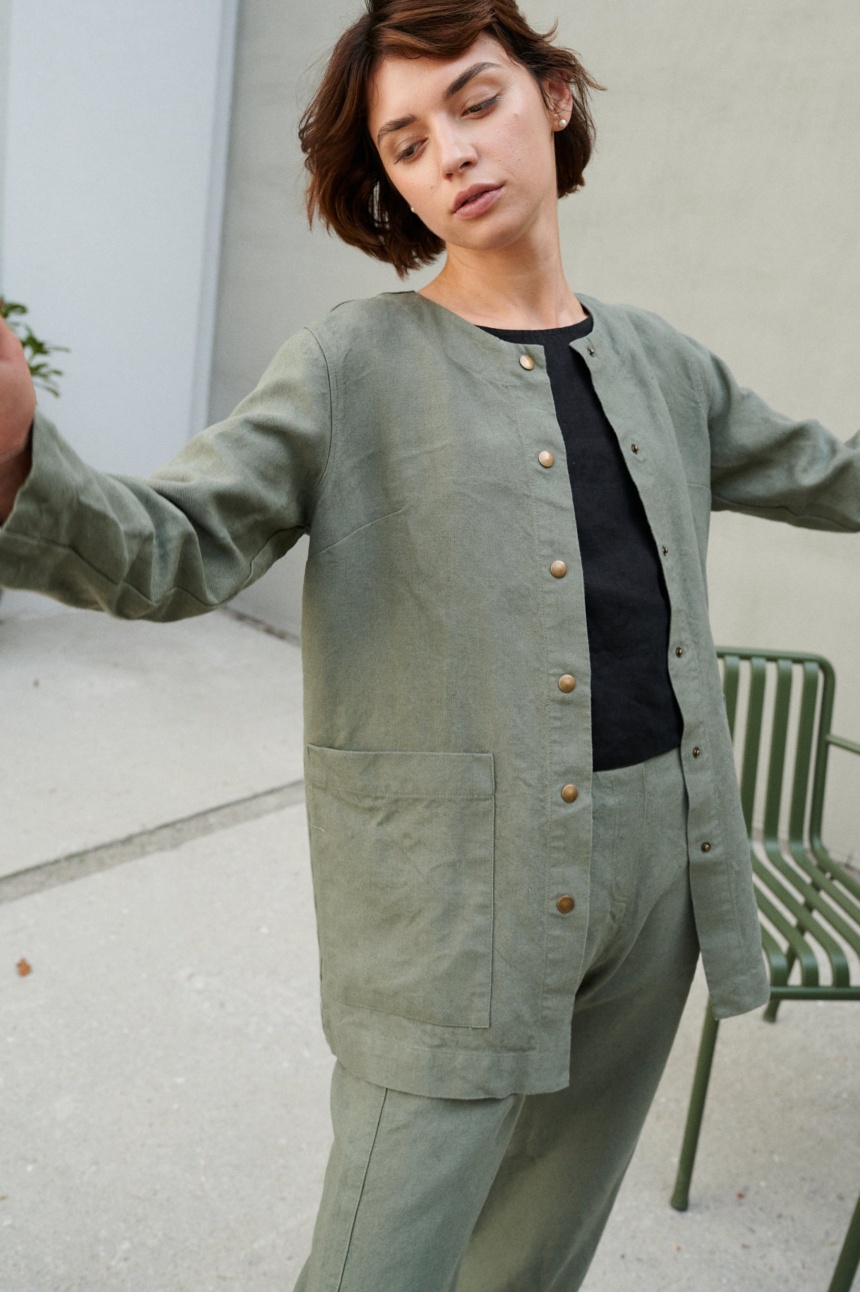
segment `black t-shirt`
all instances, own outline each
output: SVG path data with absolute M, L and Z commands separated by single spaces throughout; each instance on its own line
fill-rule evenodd
M 559 425 L 564 439 L 583 570 L 592 677 L 592 739 L 595 771 L 637 764 L 679 746 L 683 724 L 668 674 L 669 602 L 656 546 L 638 493 L 626 467 L 619 444 L 596 395 L 586 363 L 569 343 L 590 333 L 594 322 L 590 319 L 562 328 L 535 331 L 483 329 L 504 340 L 543 346 Z

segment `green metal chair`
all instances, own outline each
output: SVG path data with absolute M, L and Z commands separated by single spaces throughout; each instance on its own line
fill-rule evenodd
M 749 837 L 763 948 L 772 990 L 763 1018 L 774 1023 L 781 1000 L 860 1000 L 860 881 L 833 859 L 822 840 L 822 822 L 829 751 L 834 747 L 860 755 L 860 745 L 830 733 L 836 680 L 832 664 L 818 655 L 720 647 L 726 710 L 738 761 L 742 804 Z M 705 1017 L 672 1204 L 676 1210 L 686 1210 L 719 1023 L 707 1009 Z M 848 1292 L 860 1263 L 860 1204 L 859 1200 L 827 1292 Z

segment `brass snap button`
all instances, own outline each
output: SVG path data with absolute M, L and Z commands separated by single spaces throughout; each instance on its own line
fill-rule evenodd
M 574 803 L 578 797 L 579 792 L 577 787 L 572 784 L 566 784 L 561 791 L 561 798 L 567 803 Z
M 551 574 L 557 579 L 561 579 L 566 575 L 568 567 L 564 561 L 558 560 L 552 562 L 550 569 Z
M 553 454 L 549 451 L 544 450 L 538 456 L 538 460 L 541 466 L 545 468 L 551 468 L 554 464 L 555 459 Z
M 563 895 L 557 900 L 556 905 L 559 912 L 566 915 L 570 913 L 575 908 L 575 902 L 573 897 L 569 895 Z
M 528 353 L 520 356 L 519 361 L 520 365 L 524 370 L 529 371 L 533 370 L 535 366 L 535 361 Z
M 558 681 L 558 686 L 561 691 L 566 694 L 571 692 L 575 689 L 576 681 L 572 675 L 568 674 L 563 674 Z
M 712 849 L 712 846 L 710 842 L 707 841 L 702 843 L 701 848 L 702 853 L 710 853 Z

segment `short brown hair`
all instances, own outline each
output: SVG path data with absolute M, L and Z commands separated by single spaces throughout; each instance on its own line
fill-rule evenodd
M 579 188 L 594 145 L 594 125 L 588 102 L 589 90 L 603 88 L 588 73 L 574 52 L 552 43 L 557 27 L 542 35 L 529 26 L 514 0 L 366 0 L 367 13 L 346 31 L 335 46 L 316 93 L 301 119 L 299 136 L 309 177 L 305 199 L 310 223 L 317 217 L 345 242 L 382 261 L 392 264 L 400 276 L 435 259 L 445 247 L 443 241 L 423 224 L 389 181 L 368 130 L 368 95 L 371 78 L 378 63 L 386 55 L 448 59 L 460 56 L 484 32 L 494 37 L 514 60 L 530 71 L 541 87 L 549 77 L 565 81 L 574 93 L 569 125 L 554 136 L 559 198 Z

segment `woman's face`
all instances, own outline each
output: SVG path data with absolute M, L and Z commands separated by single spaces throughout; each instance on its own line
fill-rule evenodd
M 483 34 L 463 55 L 451 60 L 386 57 L 375 71 L 369 96 L 369 128 L 389 179 L 422 221 L 450 247 L 489 250 L 512 246 L 546 220 L 556 220 L 557 187 L 553 135 L 559 128 L 559 119 L 570 118 L 570 90 L 563 82 L 552 82 L 547 89 L 554 105 L 548 108 L 535 78 L 521 65 L 513 61 L 494 38 Z

